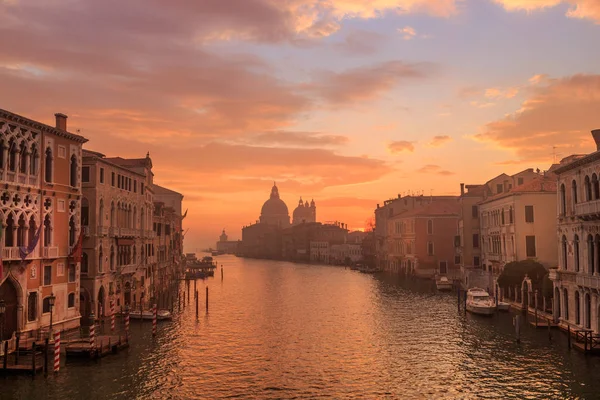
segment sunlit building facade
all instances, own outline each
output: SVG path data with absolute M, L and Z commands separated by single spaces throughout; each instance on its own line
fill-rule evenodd
M 67 132 L 67 115 L 55 114 L 56 124 L 52 127 L 0 109 L 0 181 L 2 188 L 0 195 L 1 248 L 2 264 L 0 271 L 0 299 L 6 307 L 1 335 L 3 339 L 14 338 L 18 331 L 22 337 L 38 337 L 52 325 L 54 329 L 66 330 L 78 327 L 80 321 L 79 282 L 80 276 L 78 259 L 73 254 L 80 236 L 81 202 L 82 146 L 87 140 L 81 136 Z

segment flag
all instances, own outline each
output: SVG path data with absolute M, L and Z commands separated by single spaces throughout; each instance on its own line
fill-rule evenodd
M 43 225 L 40 225 L 34 236 L 27 247 L 23 246 L 20 246 L 19 249 L 20 256 L 22 261 L 24 261 L 29 254 L 34 250 L 37 245 L 39 241 Z
M 188 209 L 186 209 L 186 210 L 182 217 L 182 220 L 186 218 L 188 211 Z
M 80 234 L 75 246 L 74 246 L 70 255 L 69 254 L 69 258 L 72 258 L 74 262 L 81 262 L 82 254 L 82 247 L 83 233 L 83 229 L 82 231 L 81 229 Z

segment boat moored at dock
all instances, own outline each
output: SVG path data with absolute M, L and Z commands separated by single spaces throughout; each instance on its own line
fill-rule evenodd
M 467 291 L 466 306 L 466 310 L 472 313 L 480 315 L 493 315 L 496 309 L 495 303 L 491 297 L 490 297 L 488 292 L 483 289 L 479 288 L 472 288 Z
M 442 291 L 448 291 L 452 290 L 453 284 L 446 276 L 441 276 L 436 279 L 436 286 L 437 290 Z

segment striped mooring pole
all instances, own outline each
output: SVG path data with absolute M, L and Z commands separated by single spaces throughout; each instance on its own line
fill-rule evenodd
M 90 351 L 93 353 L 95 349 L 95 322 L 92 318 L 92 323 L 90 326 L 89 331 L 90 347 Z
M 54 335 L 54 372 L 58 372 L 60 368 L 60 331 L 56 331 Z
M 156 336 L 157 330 L 157 305 L 155 304 L 153 304 L 153 311 L 152 330 L 152 335 L 155 336 Z
M 111 315 L 111 332 L 114 332 L 115 328 L 115 316 L 114 301 L 112 300 L 110 301 Z
M 126 340 L 128 343 L 129 331 L 129 319 L 130 317 L 129 312 L 129 308 L 127 308 L 125 318 L 125 328 Z

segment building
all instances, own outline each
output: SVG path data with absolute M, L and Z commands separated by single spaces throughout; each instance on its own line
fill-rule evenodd
M 67 116 L 59 113 L 55 114 L 56 122 L 54 127 L 40 123 L 4 110 L 0 110 L 0 180 L 2 187 L 0 198 L 0 217 L 2 224 L 0 278 L 0 301 L 4 302 L 6 309 L 3 319 L 2 339 L 14 338 L 18 331 L 22 337 L 33 337 L 39 339 L 42 331 L 48 330 L 51 323 L 54 329 L 66 330 L 80 327 L 80 264 L 75 250 L 79 247 L 82 195 L 81 189 L 82 171 L 82 145 L 88 140 L 67 130 Z
M 153 245 L 154 232 L 152 228 L 153 193 L 152 186 L 153 182 L 152 163 L 149 155 L 140 159 L 107 158 L 103 154 L 91 151 L 84 151 L 83 164 L 83 190 L 82 225 L 84 232 L 82 263 L 81 293 L 83 322 L 87 324 L 92 310 L 96 316 L 101 317 L 109 315 L 111 300 L 118 311 L 127 305 L 137 308 L 140 301 L 151 297 L 151 289 L 148 283 L 152 273 L 151 266 L 154 262 Z
M 363 257 L 362 252 L 362 240 L 360 244 L 354 243 L 336 244 L 329 246 L 329 263 L 336 265 L 349 265 L 354 264 L 361 261 Z
M 325 264 L 329 264 L 330 259 L 329 256 L 329 242 L 325 241 L 309 241 L 310 247 L 310 261 L 314 263 Z
M 216 245 L 217 251 L 223 254 L 237 254 L 240 243 L 239 241 L 229 241 L 224 229 L 223 229 L 222 233 L 219 238 L 219 240 Z
M 272 225 L 281 228 L 287 228 L 290 224 L 290 219 L 287 205 L 285 203 L 280 197 L 278 189 L 275 183 L 274 184 L 271 191 L 270 198 L 263 204 L 259 221 L 260 223 Z
M 600 130 L 594 130 L 592 134 L 598 150 L 585 156 L 572 156 L 564 159 L 559 167 L 554 170 L 558 177 L 557 203 L 558 221 L 557 236 L 559 268 L 550 270 L 550 278 L 553 282 L 554 298 L 554 316 L 563 326 L 569 325 L 576 329 L 584 328 L 593 330 L 596 334 L 600 333 L 600 187 L 599 179 L 600 172 Z
M 398 245 L 397 253 L 399 258 L 397 261 L 400 269 L 419 277 L 428 278 L 438 275 L 446 275 L 453 278 L 457 276 L 460 269 L 455 248 L 454 241 L 458 231 L 459 205 L 455 197 L 453 200 L 441 200 L 430 202 L 412 210 L 408 210 L 393 218 L 394 228 L 398 230 L 401 239 Z
M 183 271 L 184 266 L 183 253 L 181 239 L 181 226 L 182 216 L 172 207 L 166 206 L 164 202 L 158 201 L 154 201 L 153 223 L 154 237 L 153 241 L 152 252 L 154 256 L 152 265 L 150 267 L 151 273 L 150 292 L 159 307 L 164 308 L 170 308 L 173 298 L 173 294 L 172 285 L 178 281 L 179 276 Z
M 541 176 L 531 168 L 517 173 L 511 176 L 503 173 L 483 184 L 474 184 L 466 185 L 461 182 L 459 202 L 460 206 L 459 231 L 456 240 L 457 254 L 460 259 L 462 285 L 465 287 L 490 287 L 493 283 L 493 277 L 491 272 L 485 270 L 482 262 L 481 237 L 481 227 L 479 203 L 490 197 L 497 196 L 510 191 L 514 187 L 522 185 Z
M 264 223 L 257 223 L 242 227 L 242 241 L 239 250 L 240 255 L 244 257 L 272 259 L 281 259 L 281 230 L 278 226 Z
M 303 223 L 307 223 L 316 222 L 316 206 L 314 200 L 311 200 L 310 206 L 307 200 L 304 204 L 301 197 L 299 203 L 297 207 L 293 212 L 293 218 L 292 225 L 297 225 Z
M 163 204 L 166 211 L 165 218 L 166 240 L 171 249 L 167 251 L 167 258 L 171 260 L 170 270 L 169 274 L 171 277 L 169 284 L 174 283 L 178 278 L 178 276 L 184 272 L 186 263 L 185 260 L 183 242 L 184 238 L 183 225 L 183 221 L 187 215 L 187 210 L 182 215 L 182 204 L 184 197 L 182 194 L 170 189 L 155 184 L 153 185 L 154 193 L 154 200 Z

